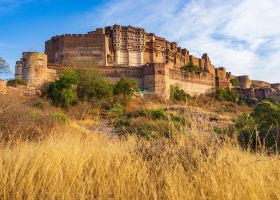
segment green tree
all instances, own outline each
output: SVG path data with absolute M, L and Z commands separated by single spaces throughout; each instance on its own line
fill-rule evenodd
M 266 101 L 262 101 L 264 102 L 259 103 L 250 115 L 248 114 L 244 114 L 238 117 L 234 125 L 238 140 L 241 146 L 246 148 L 250 148 L 256 150 L 261 148 L 261 149 L 265 148 L 271 151 L 279 151 L 280 143 L 280 126 L 279 128 L 280 120 L 280 108 L 279 104 Z
M 239 87 L 240 85 L 240 83 L 238 79 L 236 78 L 234 79 L 232 79 L 231 82 L 234 87 Z
M 130 79 L 126 78 L 121 78 L 115 85 L 114 89 L 114 93 L 115 95 L 119 95 L 121 94 L 125 97 L 130 96 L 136 89 L 137 91 L 137 86 L 136 82 Z
M 174 85 L 170 87 L 170 99 L 174 101 L 181 101 L 185 102 L 187 99 L 187 97 L 191 97 L 182 89 L 179 89 L 181 88 L 177 85 Z
M 93 69 L 82 69 L 76 71 L 78 76 L 78 85 L 77 89 L 78 93 L 78 97 L 83 100 L 90 101 L 92 102 L 104 99 L 108 99 L 112 97 L 113 93 L 113 85 L 107 80 L 97 71 Z
M 238 93 L 234 90 L 221 88 L 217 87 L 216 89 L 215 87 L 215 96 L 217 100 L 222 101 L 232 101 L 230 102 L 238 103 L 240 101 L 240 97 Z
M 261 102 L 257 105 L 252 114 L 252 116 L 256 121 L 259 127 L 259 129 L 268 131 L 270 129 L 274 127 L 279 127 L 280 125 L 280 108 L 279 104 L 270 102 L 271 101 L 264 101 L 262 102 Z
M 76 102 L 77 100 L 77 86 L 78 80 L 76 75 L 74 71 L 65 71 L 67 72 L 63 72 L 58 80 L 50 84 L 47 92 L 52 101 L 55 105 L 67 108 L 72 104 Z

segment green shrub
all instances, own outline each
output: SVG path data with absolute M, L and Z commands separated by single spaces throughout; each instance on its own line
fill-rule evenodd
M 251 114 L 244 114 L 238 117 L 235 121 L 234 126 L 230 126 L 224 129 L 217 129 L 214 131 L 220 134 L 225 134 L 231 137 L 236 137 L 240 145 L 244 148 L 255 150 L 263 150 L 265 149 L 271 152 L 272 151 L 274 152 L 279 151 L 280 143 L 280 108 L 279 104 L 267 101 L 263 101 L 257 105 Z
M 116 118 L 113 122 L 116 128 L 117 127 L 125 127 L 130 125 L 130 120 L 125 117 L 119 117 L 121 118 Z
M 188 64 L 180 68 L 182 71 L 187 72 L 193 73 L 199 71 L 199 67 L 196 65 L 195 65 L 191 62 L 188 63 Z
M 125 113 L 124 107 L 120 104 L 118 103 L 116 103 L 111 109 L 109 113 L 110 113 L 110 116 L 116 117 L 120 117 L 124 115 Z
M 139 117 L 143 117 L 153 120 L 167 119 L 167 116 L 164 110 L 160 109 L 154 109 L 156 110 L 148 109 L 141 109 L 133 112 L 131 112 L 126 115 L 130 118 L 135 117 L 133 118 Z
M 50 114 L 51 118 L 55 120 L 56 122 L 61 123 L 67 123 L 69 121 L 69 117 L 65 114 L 61 112 L 54 112 Z
M 156 109 L 158 110 L 152 110 L 150 111 L 151 115 L 150 113 L 152 119 L 154 120 L 167 119 L 167 117 L 164 110 L 160 109 Z
M 206 69 L 201 68 L 198 66 L 193 64 L 193 62 L 189 62 L 188 64 L 183 66 L 179 69 L 181 69 L 181 71 L 185 72 L 192 73 L 199 72 L 197 73 L 204 72 L 210 72 Z
M 113 85 L 102 76 L 98 71 L 86 69 L 76 70 L 78 77 L 78 85 L 77 89 L 78 93 L 78 97 L 83 100 L 93 102 L 99 101 L 104 99 L 108 99 L 112 97 L 113 93 Z
M 60 79 L 54 82 L 49 85 L 47 93 L 50 98 L 55 105 L 67 108 L 72 104 L 76 102 L 77 100 L 77 86 L 78 80 L 75 72 L 73 71 L 68 71 L 61 74 Z
M 37 108 L 44 109 L 48 107 L 49 106 L 49 102 L 43 99 L 37 99 L 32 102 L 32 106 Z
M 238 93 L 234 90 L 226 89 L 217 87 L 215 90 L 215 96 L 217 100 L 222 101 L 228 101 L 236 103 L 240 102 L 240 97 Z
M 129 122 L 124 132 L 127 133 L 131 133 L 149 139 L 160 137 L 165 137 L 170 138 L 177 134 L 184 133 L 185 131 L 185 127 L 190 125 L 189 121 L 183 116 L 180 116 L 174 113 L 169 113 L 161 109 L 141 109 L 136 111 L 130 112 L 125 115 Z
M 252 116 L 255 120 L 258 125 L 259 129 L 268 131 L 269 129 L 274 128 L 278 128 L 280 125 L 280 108 L 279 104 L 270 102 L 271 101 L 264 101 L 257 104 L 252 114 Z
M 231 82 L 234 87 L 239 87 L 240 85 L 240 83 L 238 79 L 236 78 L 234 79 L 232 79 Z
M 136 82 L 130 79 L 126 78 L 123 78 L 123 77 L 115 84 L 114 89 L 114 93 L 115 95 L 119 95 L 121 94 L 125 97 L 132 95 L 138 88 L 137 89 L 137 85 Z
M 158 137 L 158 133 L 159 132 L 155 131 L 155 127 L 152 125 L 148 123 L 141 123 L 137 125 L 134 125 L 129 131 L 139 136 L 143 137 L 147 139 L 150 139 Z
M 24 80 L 14 79 L 12 80 L 8 80 L 7 82 L 7 86 L 17 87 L 15 86 L 19 85 L 23 85 L 26 86 L 27 84 L 28 83 Z
M 186 98 L 190 98 L 190 94 L 189 96 L 183 89 L 179 89 L 181 88 L 177 85 L 174 85 L 170 87 L 170 99 L 174 101 L 181 102 L 179 101 L 184 102 L 188 99 Z

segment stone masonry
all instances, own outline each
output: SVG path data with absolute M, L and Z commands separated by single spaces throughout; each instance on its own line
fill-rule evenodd
M 128 77 L 134 79 L 140 88 L 141 88 L 165 98 L 169 98 L 170 86 L 177 84 L 190 95 L 197 95 L 209 92 L 215 87 L 232 88 L 232 79 L 238 79 L 240 83 L 239 88 L 240 92 L 253 98 L 257 95 L 256 89 L 265 88 L 270 91 L 265 93 L 271 96 L 277 95 L 280 90 L 280 84 L 271 84 L 261 81 L 256 81 L 250 80 L 248 76 L 234 76 L 223 67 L 216 68 L 212 63 L 207 53 L 203 54 L 201 58 L 196 57 L 190 54 L 188 50 L 180 47 L 174 42 L 170 42 L 164 38 L 156 36 L 154 33 L 148 33 L 142 28 L 115 25 L 103 28 L 99 28 L 86 34 L 67 34 L 53 37 L 49 40 L 45 42 L 45 54 L 34 52 L 29 52 L 23 53 L 22 59 L 16 63 L 16 78 L 26 80 L 30 86 L 39 86 L 46 82 L 56 79 L 56 71 L 63 67 L 67 67 L 68 61 L 88 61 L 95 60 L 91 67 L 96 67 L 106 76 L 116 81 L 122 77 Z M 199 68 L 201 72 L 196 72 L 190 73 L 184 72 L 179 68 L 191 63 Z
M 35 52 L 24 52 L 22 56 L 22 59 L 16 63 L 15 71 L 15 75 L 16 79 L 19 79 L 26 80 L 28 84 L 28 86 L 40 86 L 47 82 L 55 80 L 56 76 L 56 70 L 53 70 L 48 68 L 47 59 L 47 55 L 41 53 Z

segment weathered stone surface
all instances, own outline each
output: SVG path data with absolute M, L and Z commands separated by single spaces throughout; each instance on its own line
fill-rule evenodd
M 270 84 L 266 82 L 250 80 L 249 76 L 234 76 L 223 67 L 217 68 L 213 65 L 207 53 L 200 58 L 190 55 L 189 51 L 180 47 L 174 42 L 169 41 L 152 33 L 148 33 L 142 28 L 115 25 L 102 28 L 98 28 L 94 31 L 83 34 L 67 34 L 53 37 L 49 40 L 45 42 L 45 54 L 34 52 L 24 52 L 22 58 L 16 65 L 16 78 L 26 80 L 29 86 L 39 87 L 44 83 L 55 80 L 59 71 L 64 67 L 76 67 L 77 63 L 91 63 L 84 66 L 77 66 L 84 68 L 97 66 L 101 73 L 115 81 L 119 80 L 122 77 L 128 77 L 136 81 L 139 87 L 156 94 L 161 97 L 169 98 L 170 94 L 170 86 L 177 84 L 190 95 L 197 95 L 211 91 L 214 87 L 228 88 L 232 88 L 231 81 L 236 78 L 240 81 L 240 85 L 238 89 L 242 95 L 251 98 L 260 98 L 275 97 L 279 96 L 280 84 Z M 181 67 L 190 63 L 198 67 L 202 72 L 187 73 L 180 70 Z M 265 91 L 263 88 L 269 88 Z
M 16 65 L 16 79 L 23 80 L 27 81 L 28 86 L 35 87 L 39 87 L 43 85 L 44 83 L 55 80 L 56 78 L 56 70 L 50 69 L 48 67 L 47 59 L 47 55 L 42 53 L 34 52 L 24 52 L 22 56 L 21 61 L 18 61 Z

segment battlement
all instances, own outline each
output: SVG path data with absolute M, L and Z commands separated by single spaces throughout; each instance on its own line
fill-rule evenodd
M 113 80 L 117 80 L 122 77 L 129 77 L 136 81 L 139 87 L 155 93 L 168 99 L 171 85 L 179 84 L 181 88 L 191 95 L 196 95 L 208 92 L 216 87 L 229 88 L 233 87 L 231 83 L 233 79 L 239 80 L 239 88 L 245 95 L 261 97 L 274 94 L 275 93 L 266 91 L 265 95 L 262 95 L 262 89 L 269 88 L 273 91 L 280 91 L 280 84 L 272 84 L 262 81 L 251 80 L 248 75 L 242 76 L 235 76 L 228 72 L 225 67 L 215 67 L 212 63 L 208 54 L 204 53 L 200 58 L 193 55 L 185 48 L 178 46 L 176 42 L 170 41 L 153 33 L 146 32 L 145 29 L 131 26 L 114 25 L 101 28 L 97 28 L 93 31 L 83 34 L 68 34 L 58 35 L 45 42 L 45 54 L 34 52 L 24 52 L 21 60 L 16 63 L 16 78 L 27 80 L 30 85 L 39 85 L 49 80 L 55 80 L 55 71 L 59 72 L 62 68 L 66 67 L 69 61 L 73 63 L 78 62 L 92 63 L 92 66 L 86 67 L 97 67 L 104 75 L 109 77 Z M 181 67 L 186 66 L 191 63 L 198 70 L 194 72 L 182 72 Z

